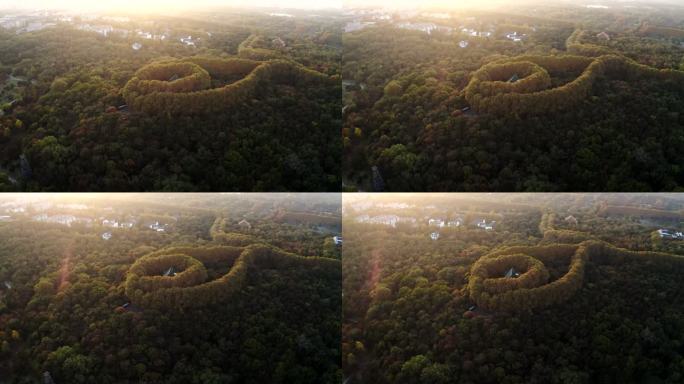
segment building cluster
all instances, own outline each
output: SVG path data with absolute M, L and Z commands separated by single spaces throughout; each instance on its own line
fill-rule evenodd
M 463 218 L 459 216 L 451 220 L 446 220 L 438 218 L 430 218 L 428 221 L 428 226 L 432 227 L 445 228 L 443 227 L 455 228 L 460 227 L 463 223 Z
M 0 16 L 0 27 L 9 30 L 15 30 L 15 33 L 19 34 L 38 31 L 56 26 L 57 24 L 46 18 L 44 14 L 40 13 L 35 13 L 27 15 L 8 15 Z
M 461 33 L 465 34 L 472 37 L 491 37 L 493 34 L 493 32 L 488 30 L 479 30 L 471 28 L 463 27 L 461 29 Z
M 515 42 L 521 42 L 528 36 L 525 34 L 518 34 L 520 33 L 514 31 L 506 34 L 506 38 Z
M 50 202 L 40 201 L 16 200 L 0 203 L 0 222 L 12 222 L 18 219 L 66 226 L 70 227 L 80 225 L 89 228 L 101 228 L 105 231 L 99 235 L 104 240 L 110 240 L 113 235 L 113 230 L 130 230 L 136 227 L 146 228 L 156 232 L 167 232 L 172 225 L 158 221 L 150 222 L 142 222 L 137 217 L 129 215 L 116 215 L 114 209 L 110 207 L 103 208 L 102 216 L 89 216 L 80 211 L 91 209 L 85 204 L 54 204 Z
M 84 217 L 78 217 L 73 215 L 61 214 L 53 215 L 49 215 L 45 213 L 40 214 L 32 216 L 32 221 L 50 223 L 59 224 L 64 225 L 70 227 L 75 224 L 83 224 L 87 226 L 92 226 L 93 220 L 92 218 Z
M 683 240 L 684 238 L 684 233 L 680 231 L 673 231 L 668 229 L 664 229 L 662 228 L 657 230 L 658 235 L 662 238 L 681 240 Z
M 487 222 L 486 219 L 481 219 L 476 222 L 477 227 L 486 230 L 493 230 L 496 222 L 494 221 Z
M 159 232 L 164 232 L 168 229 L 169 225 L 169 224 L 160 223 L 159 221 L 155 221 L 155 222 L 148 225 L 148 228 L 154 231 Z
M 199 42 L 199 38 L 193 39 L 192 36 L 188 35 L 189 36 L 182 37 L 179 39 L 181 43 L 187 46 L 197 47 L 196 46 L 196 44 Z
M 168 30 L 158 33 L 138 28 L 115 27 L 131 21 L 128 17 L 104 16 L 87 14 L 76 17 L 60 13 L 40 12 L 38 13 L 6 15 L 0 17 L 0 28 L 14 30 L 18 34 L 37 31 L 63 24 L 69 25 L 78 30 L 95 33 L 104 37 L 110 37 L 131 38 L 156 41 L 169 41 L 172 33 Z M 189 36 L 181 36 L 178 41 L 187 46 L 197 46 L 200 39 Z M 130 46 L 134 50 L 140 50 L 143 45 L 139 42 L 135 42 Z M 212 34 L 207 31 L 208 36 Z

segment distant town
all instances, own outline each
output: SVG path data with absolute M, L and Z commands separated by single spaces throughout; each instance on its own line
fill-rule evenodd
M 131 49 L 135 51 L 143 49 L 146 43 L 161 42 L 178 44 L 195 49 L 207 38 L 212 37 L 212 31 L 205 31 L 200 35 L 189 35 L 183 31 L 178 31 L 170 28 L 168 22 L 147 18 L 143 21 L 126 16 L 109 15 L 96 13 L 81 14 L 68 11 L 52 11 L 44 10 L 27 12 L 13 11 L 0 11 L 0 28 L 19 34 L 39 31 L 64 26 L 100 35 L 105 38 L 116 38 L 132 40 Z M 273 18 L 293 18 L 297 15 L 285 13 L 261 12 Z
M 83 204 L 58 204 L 47 201 L 15 200 L 17 201 L 7 201 L 0 204 L 0 222 L 29 221 L 60 225 L 70 227 L 79 227 L 97 229 L 102 231 L 101 236 L 102 240 L 110 240 L 117 231 L 139 229 L 162 233 L 171 230 L 180 218 L 172 217 L 166 221 L 118 211 L 112 207 L 93 207 Z

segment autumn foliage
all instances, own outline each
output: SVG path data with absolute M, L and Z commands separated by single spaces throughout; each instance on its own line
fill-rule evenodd
M 568 38 L 567 45 L 570 55 L 550 56 L 542 56 L 532 55 L 501 59 L 487 64 L 474 73 L 468 85 L 464 90 L 464 96 L 474 110 L 478 112 L 505 115 L 515 114 L 526 115 L 552 112 L 574 106 L 590 96 L 594 82 L 601 76 L 629 81 L 639 78 L 648 78 L 656 80 L 671 81 L 684 85 L 684 72 L 668 69 L 661 70 L 640 64 L 628 58 L 614 54 L 603 46 L 580 43 L 584 32 L 577 30 Z M 576 74 L 580 74 L 573 80 L 556 87 L 552 86 L 554 78 L 567 78 Z M 519 77 L 518 81 L 507 81 L 514 76 Z
M 294 62 L 283 60 L 258 61 L 236 58 L 223 59 L 208 57 L 193 57 L 177 60 L 167 60 L 152 63 L 138 70 L 123 89 L 123 95 L 130 108 L 135 111 L 150 114 L 168 113 L 174 115 L 181 115 L 223 111 L 228 108 L 235 107 L 248 100 L 262 82 L 272 82 L 300 87 L 335 81 L 326 75 L 306 68 Z M 215 88 L 211 88 L 213 80 L 225 85 Z
M 619 265 L 627 259 L 636 257 L 677 262 L 684 260 L 679 256 L 665 253 L 632 251 L 616 247 L 602 241 L 588 240 L 576 245 L 562 244 L 539 246 L 524 246 L 506 247 L 482 257 L 472 266 L 468 287 L 469 295 L 480 307 L 490 310 L 510 312 L 521 312 L 557 304 L 570 299 L 582 286 L 586 263 L 590 261 L 593 263 Z M 522 274 L 517 278 L 505 278 L 504 274 L 509 268 L 514 268 Z M 558 275 L 557 271 L 564 271 L 555 279 L 548 276 Z M 546 268 L 553 269 L 557 273 L 549 273 Z
M 153 252 L 137 260 L 129 269 L 125 285 L 126 294 L 136 306 L 181 310 L 224 302 L 242 289 L 251 267 L 261 268 L 284 269 L 298 267 L 305 267 L 311 269 L 318 269 L 320 274 L 325 275 L 339 273 L 340 263 L 336 260 L 318 257 L 303 257 L 266 245 L 256 244 L 245 247 L 222 246 L 206 247 L 172 247 Z M 207 281 L 208 276 L 206 266 L 230 267 L 229 271 L 215 280 Z M 174 276 L 163 276 L 164 272 L 171 267 L 178 273 Z

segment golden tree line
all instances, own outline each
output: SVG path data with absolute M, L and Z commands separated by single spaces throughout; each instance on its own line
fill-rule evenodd
M 325 276 L 332 276 L 340 271 L 340 261 L 332 259 L 319 257 L 302 257 L 265 244 L 254 244 L 246 247 L 224 246 L 198 247 L 172 247 L 153 252 L 137 260 L 129 269 L 125 283 L 125 293 L 135 305 L 143 307 L 182 310 L 223 302 L 242 289 L 250 268 L 270 268 L 277 269 L 300 268 L 314 269 Z M 230 270 L 219 278 L 207 282 L 206 264 L 231 266 Z M 180 271 L 174 276 L 162 276 L 170 267 Z
M 585 31 L 577 30 L 566 41 L 569 54 L 553 56 L 528 55 L 498 60 L 487 64 L 474 73 L 463 93 L 472 108 L 477 112 L 501 115 L 524 115 L 553 112 L 576 105 L 584 100 L 590 95 L 596 79 L 603 76 L 624 80 L 649 79 L 674 82 L 678 85 L 684 86 L 684 72 L 670 69 L 658 69 L 640 64 L 629 58 L 614 54 L 603 46 L 580 43 Z M 575 79 L 558 87 L 552 88 L 552 77 L 560 75 L 566 75 L 580 73 Z M 507 81 L 515 75 L 521 78 L 516 81 Z
M 319 72 L 306 68 L 300 64 L 284 60 L 273 60 L 262 62 L 237 58 L 222 59 L 209 57 L 192 57 L 178 60 L 168 60 L 151 63 L 137 71 L 123 89 L 123 96 L 130 108 L 136 111 L 149 114 L 169 113 L 173 115 L 184 114 L 194 114 L 223 111 L 227 108 L 236 106 L 246 101 L 265 83 L 287 84 L 298 87 L 304 87 L 317 84 L 334 84 L 337 80 Z M 219 88 L 210 88 L 212 78 L 224 79 L 238 77 L 241 79 Z M 173 80 L 174 75 L 183 76 Z
M 569 299 L 582 287 L 586 262 L 620 265 L 628 258 L 639 257 L 646 257 L 654 261 L 661 261 L 677 263 L 683 262 L 684 258 L 678 255 L 656 252 L 632 251 L 616 247 L 605 242 L 596 240 L 587 240 L 577 244 L 558 244 L 550 245 L 505 247 L 482 257 L 472 267 L 467 287 L 470 296 L 478 306 L 488 310 L 511 312 L 521 312 L 557 304 Z M 567 272 L 557 279 L 547 283 L 549 275 L 544 266 L 552 266 L 557 269 L 567 268 Z M 504 277 L 505 271 L 513 267 L 522 273 L 517 279 Z

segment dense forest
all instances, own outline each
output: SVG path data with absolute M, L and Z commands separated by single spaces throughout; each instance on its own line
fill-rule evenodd
M 338 191 L 341 182 L 340 85 L 341 23 L 335 13 L 325 12 L 317 16 L 278 17 L 245 9 L 207 14 L 190 12 L 182 17 L 143 17 L 121 21 L 81 19 L 54 22 L 52 27 L 26 32 L 0 28 L 0 149 L 0 190 L 57 191 L 261 191 Z
M 684 238 L 670 239 L 656 236 L 658 227 L 681 231 L 684 224 L 684 202 L 681 197 L 660 195 L 534 195 L 464 196 L 424 195 L 419 197 L 384 196 L 345 200 L 344 255 L 343 367 L 349 383 L 675 383 L 684 379 L 682 347 L 684 328 L 681 274 L 684 270 Z M 364 215 L 398 216 L 401 220 L 395 225 L 368 223 Z M 494 228 L 488 231 L 475 224 L 480 217 L 496 217 Z M 605 205 L 649 209 L 606 212 Z M 428 222 L 428 218 L 460 222 L 457 226 Z M 430 233 L 440 233 L 437 239 L 431 238 Z M 407 217 L 418 218 L 414 224 Z
M 333 213 L 340 209 L 328 198 L 239 197 L 223 195 L 182 197 L 160 195 L 90 202 L 77 216 L 136 217 L 135 227 L 114 229 L 95 223 L 76 222 L 68 224 L 37 222 L 37 209 L 63 219 L 70 208 L 59 206 L 39 209 L 40 203 L 29 204 L 25 214 L 12 213 L 9 221 L 0 222 L 0 375 L 3 383 L 36 383 L 48 375 L 56 383 L 339 383 L 341 379 L 339 342 L 340 338 L 341 281 L 340 250 L 315 224 L 275 224 L 269 219 L 275 210 L 296 206 L 313 213 L 321 211 Z M 154 224 L 166 223 L 163 232 L 146 227 L 147 219 Z M 250 238 L 250 245 L 233 243 L 231 233 L 238 239 Z
M 424 13 L 408 18 L 403 14 L 386 12 L 387 21 L 368 21 L 369 25 L 344 34 L 343 70 L 344 102 L 344 179 L 345 190 L 436 191 L 676 191 L 684 186 L 682 147 L 684 106 L 684 9 L 678 6 L 594 8 L 544 3 L 528 7 L 516 5 L 497 12 L 450 12 L 450 18 L 437 18 Z M 361 13 L 355 16 L 360 23 L 367 21 Z

